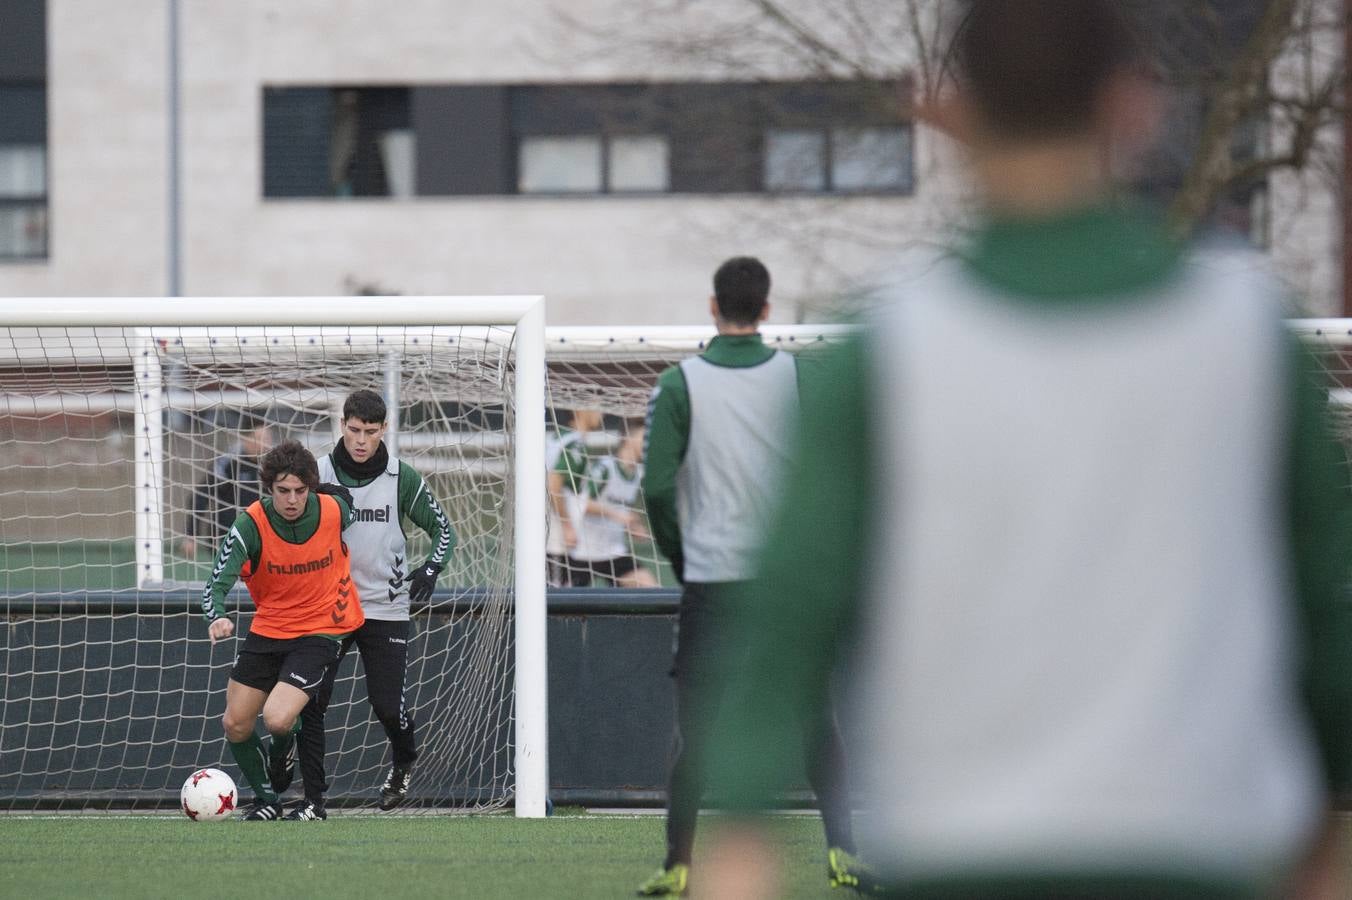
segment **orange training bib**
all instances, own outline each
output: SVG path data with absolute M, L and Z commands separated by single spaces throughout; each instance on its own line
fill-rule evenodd
M 363 625 L 364 617 L 355 585 L 351 581 L 348 551 L 342 539 L 341 510 L 333 497 L 319 493 L 319 524 L 311 538 L 302 544 L 286 542 L 272 528 L 260 501 L 253 502 L 246 510 L 258 529 L 261 541 L 258 571 L 251 571 L 251 564 L 246 561 L 242 575 L 257 610 L 250 630 L 266 637 L 285 639 L 317 634 L 346 634 Z

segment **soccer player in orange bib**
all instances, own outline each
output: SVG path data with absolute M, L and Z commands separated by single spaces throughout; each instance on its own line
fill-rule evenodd
M 364 623 L 364 614 L 350 572 L 348 551 L 341 534 L 355 520 L 350 492 L 338 485 L 320 484 L 316 458 L 297 441 L 286 441 L 267 452 L 261 461 L 260 480 L 265 496 L 240 514 L 223 540 L 203 594 L 202 604 L 213 642 L 231 636 L 235 628 L 225 609 L 225 597 L 239 576 L 243 578 L 257 610 L 229 678 L 223 726 L 231 752 L 257 797 L 244 819 L 248 821 L 277 820 L 284 812 L 278 796 L 290 784 L 295 732 L 299 715 L 338 658 L 341 639 Z M 322 759 L 302 752 L 301 765 L 307 801 L 287 815 L 288 819 L 317 820 L 326 818 L 323 792 L 326 786 Z M 260 713 L 272 738 L 270 751 L 265 751 L 254 724 Z

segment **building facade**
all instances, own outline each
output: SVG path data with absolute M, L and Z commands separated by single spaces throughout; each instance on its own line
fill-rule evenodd
M 596 52 L 587 25 L 616 21 L 616 0 L 569 0 L 566 16 L 543 0 L 504 0 L 491 4 L 429 0 L 122 0 L 9 0 L 0 16 L 0 137 L 0 295 L 262 295 L 543 293 L 552 324 L 681 324 L 702 318 L 710 271 L 726 256 L 747 252 L 764 258 L 776 278 L 774 321 L 812 320 L 909 247 L 950 241 L 961 195 L 952 148 L 912 118 L 910 81 L 821 80 L 798 59 L 759 67 L 754 78 L 695 56 L 679 59 Z M 1341 310 L 1341 225 L 1337 209 L 1274 192 L 1273 256 L 1291 272 L 1311 313 Z M 178 140 L 172 141 L 170 57 L 177 54 Z

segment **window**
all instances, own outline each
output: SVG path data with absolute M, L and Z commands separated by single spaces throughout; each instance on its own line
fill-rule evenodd
M 45 88 L 36 86 L 0 87 L 0 120 L 6 127 L 0 129 L 0 259 L 39 259 L 47 257 L 47 185 Z
M 650 136 L 614 137 L 609 141 L 608 177 L 609 189 L 614 192 L 666 192 L 669 184 L 668 143 L 664 137 Z
M 826 141 L 824 133 L 817 131 L 787 130 L 772 130 L 767 135 L 765 150 L 765 187 L 772 191 L 821 191 L 826 189 L 825 170 Z
M 601 191 L 602 142 L 599 136 L 571 136 L 567 137 L 534 137 L 521 140 L 518 189 L 522 193 L 596 193 Z
M 766 190 L 778 192 L 908 192 L 912 189 L 910 129 L 901 127 L 840 127 L 831 129 L 772 129 L 766 133 L 764 149 L 764 182 Z
M 895 128 L 878 128 L 837 129 L 832 131 L 831 188 L 838 191 L 903 191 L 911 189 L 910 166 L 911 150 L 909 129 Z
M 912 93 L 905 81 L 659 82 L 520 84 L 419 84 L 411 87 L 293 86 L 263 88 L 263 192 L 265 197 L 403 197 L 659 195 L 671 194 L 850 193 L 907 194 L 914 189 L 912 129 L 904 99 Z
M 415 195 L 416 145 L 411 123 L 409 90 L 402 88 L 330 87 L 264 88 L 263 191 L 265 197 L 403 197 Z
M 664 137 L 653 135 L 624 136 L 573 135 L 569 136 L 528 136 L 519 141 L 518 192 L 523 193 L 584 193 L 665 192 L 669 186 L 668 143 Z

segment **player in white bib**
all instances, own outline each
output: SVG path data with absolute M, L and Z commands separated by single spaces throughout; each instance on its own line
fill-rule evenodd
M 594 577 L 604 578 L 617 587 L 637 588 L 657 586 L 657 579 L 651 571 L 639 565 L 632 552 L 631 538 L 648 536 L 636 509 L 641 495 L 643 441 L 645 432 L 641 422 L 631 426 L 615 454 L 600 457 L 590 467 L 579 505 L 582 514 L 577 530 L 577 539 L 571 555 L 575 566 L 570 586 L 584 587 L 589 585 Z
M 547 568 L 549 585 L 555 587 L 570 587 L 569 551 L 578 538 L 573 520 L 574 496 L 573 480 L 566 475 L 574 465 L 586 466 L 585 434 L 572 427 L 574 416 L 569 410 L 558 410 L 559 422 L 556 431 L 546 436 L 546 452 L 548 493 L 547 516 Z
M 1348 604 L 1349 476 L 1329 405 L 1330 377 L 1279 321 L 1285 294 L 1252 252 L 1224 245 L 1180 243 L 1159 213 L 1124 202 L 1114 178 L 1149 146 L 1159 106 L 1152 59 L 1121 0 L 973 0 L 948 49 L 954 84 L 930 112 L 965 143 L 975 188 L 969 238 L 931 266 L 906 266 L 882 286 L 861 328 L 829 355 L 802 400 L 796 457 L 782 486 L 756 580 L 738 597 L 740 642 L 723 689 L 730 700 L 708 738 L 711 783 L 731 813 L 774 808 L 798 769 L 791 742 L 799 721 L 824 705 L 832 675 L 844 665 L 859 739 L 855 759 L 868 809 L 860 842 L 889 896 L 965 900 L 1352 897 L 1345 866 L 1348 840 L 1333 803 L 1352 794 L 1352 607 Z M 775 897 L 773 850 L 753 827 L 726 830 L 699 869 L 705 897 Z
M 602 427 L 603 415 L 598 409 L 584 408 L 571 411 L 569 419 L 571 427 L 563 428 L 547 448 L 549 461 L 548 484 L 551 515 L 548 522 L 548 549 L 551 584 L 564 587 L 574 586 L 574 576 L 578 577 L 577 587 L 589 583 L 587 565 L 574 557 L 581 522 L 587 497 L 586 482 L 592 459 L 588 444 L 590 434 Z
M 453 552 L 457 538 L 448 519 L 421 476 L 410 465 L 391 455 L 382 440 L 387 428 L 387 407 L 380 395 L 370 390 L 357 390 L 344 401 L 341 440 L 331 453 L 319 459 L 321 480 L 340 484 L 352 491 L 357 521 L 346 533 L 352 571 L 366 614 L 366 623 L 343 640 L 339 664 L 331 667 L 326 683 L 316 699 L 321 716 L 303 718 L 301 741 L 315 740 L 308 727 L 308 718 L 320 719 L 318 740 L 322 741 L 322 712 L 327 706 L 340 662 L 355 642 L 361 657 L 368 698 L 391 743 L 393 762 L 381 789 L 379 808 L 390 809 L 406 798 L 414 760 L 418 757 L 414 721 L 405 704 L 405 679 L 411 635 L 410 604 L 425 604 L 431 597 L 437 578 Z M 403 519 L 424 530 L 433 542 L 430 557 L 416 566 L 409 565 Z

